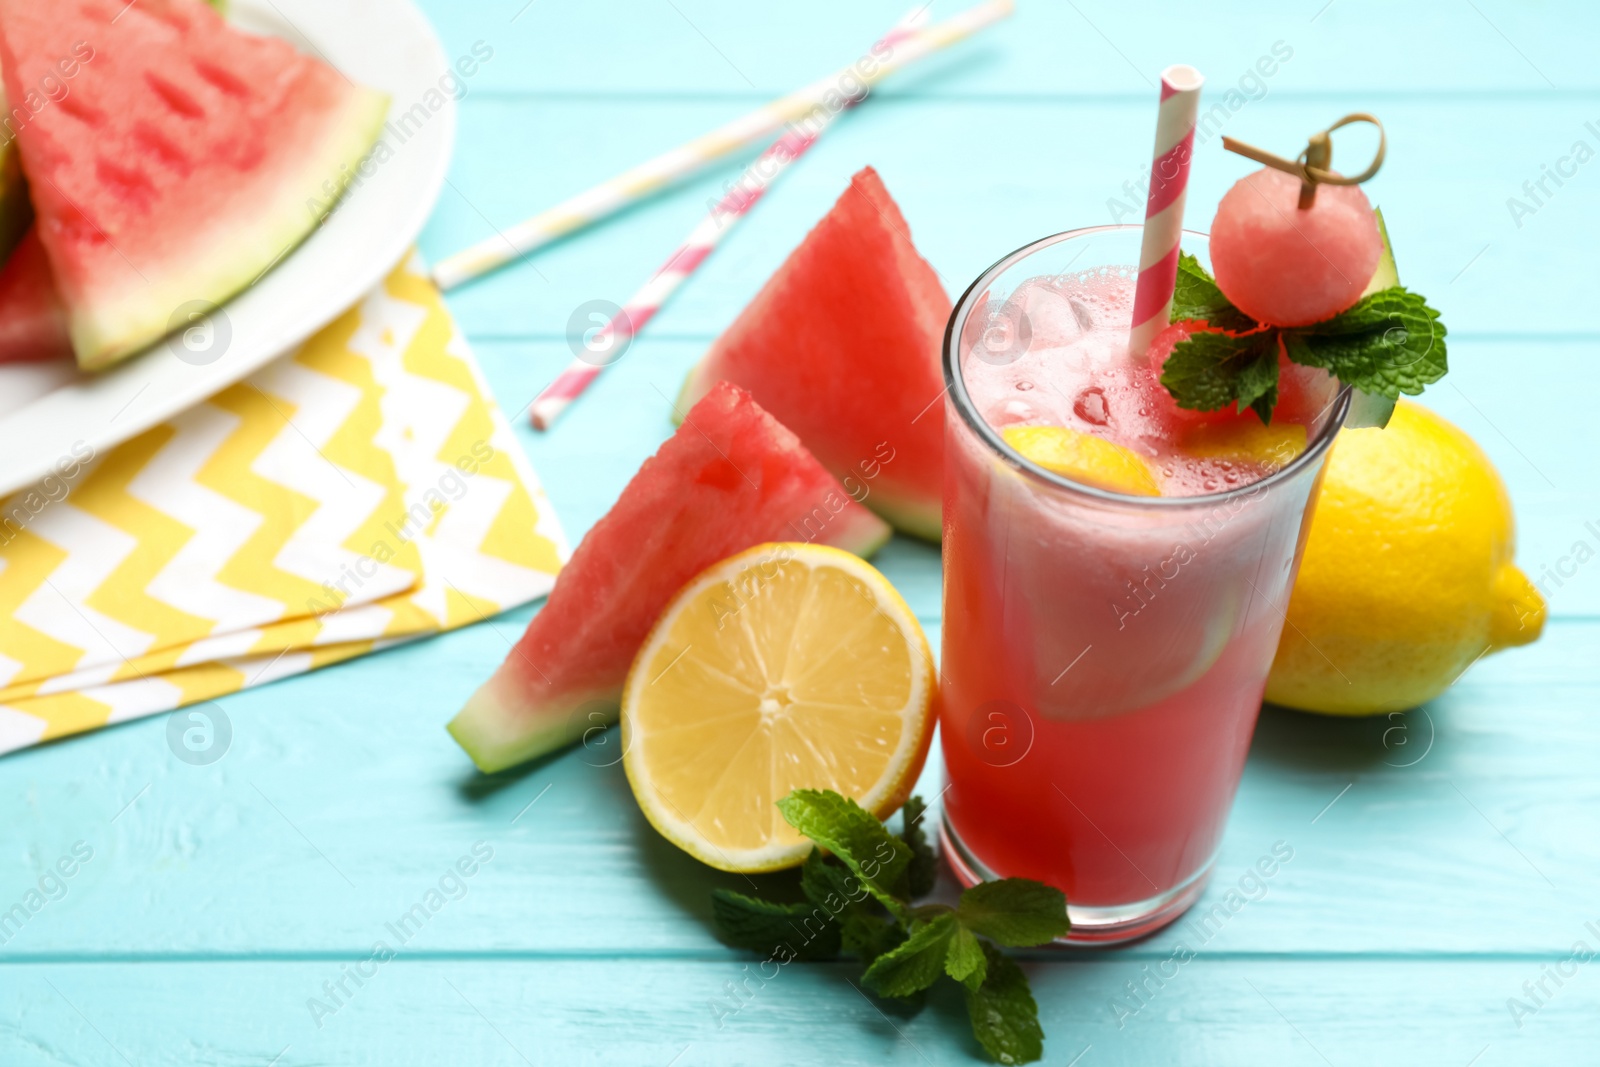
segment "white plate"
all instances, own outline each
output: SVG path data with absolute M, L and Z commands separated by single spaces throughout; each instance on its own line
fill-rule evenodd
M 392 118 L 420 103 L 445 101 L 400 143 L 392 125 L 384 135 L 394 153 L 348 193 L 327 222 L 252 287 L 222 307 L 231 338 L 221 356 L 200 366 L 177 357 L 185 348 L 163 341 L 106 373 L 81 376 L 69 363 L 0 366 L 0 498 L 84 457 L 86 447 L 96 455 L 211 396 L 297 346 L 375 287 L 415 241 L 432 209 L 445 176 L 454 135 L 455 103 L 438 85 L 450 64 L 425 17 L 407 0 L 233 0 L 229 20 L 249 31 L 282 37 L 309 54 L 320 55 L 355 81 L 390 93 Z

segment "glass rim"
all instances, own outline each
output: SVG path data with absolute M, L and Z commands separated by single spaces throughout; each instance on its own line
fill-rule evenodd
M 1217 492 L 1188 496 L 1154 497 L 1125 494 L 1081 483 L 1051 471 L 1023 457 L 976 411 L 957 364 L 959 356 L 958 344 L 977 294 L 982 293 L 1005 271 L 1040 250 L 1071 239 L 1105 233 L 1143 231 L 1140 224 L 1103 224 L 1058 232 L 1019 247 L 996 261 L 971 283 L 956 302 L 944 334 L 942 360 L 947 393 L 966 424 L 989 449 L 1017 472 L 1054 488 L 1097 501 L 1144 508 L 1178 508 L 1213 505 L 1289 482 L 1314 460 L 1322 458 L 1343 425 L 1351 403 L 1352 387 L 1342 385 L 1327 421 L 1301 454 L 1278 470 L 1252 482 Z M 1209 240 L 1208 233 L 1183 228 L 1181 235 Z

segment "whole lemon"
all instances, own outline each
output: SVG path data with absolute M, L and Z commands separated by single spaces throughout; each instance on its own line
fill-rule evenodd
M 1379 714 L 1414 707 L 1442 694 L 1470 665 L 1487 652 L 1533 642 L 1540 634 L 1545 616 L 1544 599 L 1512 561 L 1516 541 L 1509 495 L 1486 455 L 1464 432 L 1434 413 L 1402 399 L 1386 428 L 1343 429 L 1331 450 L 1281 641 L 1266 689 L 1267 701 L 1304 710 L 1341 715 Z

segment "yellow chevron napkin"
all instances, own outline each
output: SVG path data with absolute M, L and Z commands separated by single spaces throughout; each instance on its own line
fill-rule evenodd
M 63 464 L 57 477 L 0 503 L 0 752 L 205 700 L 340 661 L 389 644 L 469 623 L 546 594 L 569 550 L 557 519 L 437 291 L 414 256 L 362 301 L 289 357 L 102 456 L 80 455 Z

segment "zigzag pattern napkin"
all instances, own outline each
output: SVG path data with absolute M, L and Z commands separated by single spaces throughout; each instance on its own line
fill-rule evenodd
M 72 457 L 59 478 L 0 502 L 0 752 L 205 700 L 340 661 L 389 644 L 473 622 L 547 593 L 569 550 L 558 521 L 437 291 L 415 257 L 397 268 L 381 287 L 287 358 L 104 455 Z

